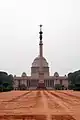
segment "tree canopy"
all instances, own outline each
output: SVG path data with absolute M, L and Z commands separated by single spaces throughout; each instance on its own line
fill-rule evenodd
M 13 89 L 13 76 L 10 74 L 9 76 L 6 72 L 0 71 L 0 90 L 1 92 L 5 91 L 9 91 Z
M 69 73 L 68 76 L 69 88 L 69 89 L 80 90 L 80 70 L 76 71 L 72 73 Z

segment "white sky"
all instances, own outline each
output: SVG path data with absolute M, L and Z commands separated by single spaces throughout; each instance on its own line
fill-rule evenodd
M 35 57 L 38 56 L 38 52 L 39 34 L 38 35 L 39 29 L 39 24 L 43 24 L 43 29 L 44 35 L 43 33 L 44 53 L 44 57 L 48 60 L 50 68 L 50 72 L 52 76 L 56 70 L 61 75 L 63 75 L 68 73 L 68 72 L 80 69 L 80 0 L 0 0 L 0 69 L 12 74 L 21 75 L 21 73 L 25 71 L 29 76 L 30 74 L 30 70 L 31 64 Z

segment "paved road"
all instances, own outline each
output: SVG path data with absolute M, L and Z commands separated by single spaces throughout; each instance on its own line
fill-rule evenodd
M 43 90 L 45 91 L 15 91 L 0 93 L 0 120 L 80 120 L 80 92 L 70 91 L 49 91 Z

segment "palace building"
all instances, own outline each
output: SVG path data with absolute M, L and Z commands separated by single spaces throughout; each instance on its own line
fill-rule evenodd
M 49 68 L 47 60 L 44 58 L 43 53 L 43 45 L 42 36 L 43 34 L 42 29 L 42 25 L 40 25 L 40 30 L 39 35 L 40 35 L 39 39 L 40 37 L 39 46 L 39 53 L 38 57 L 35 58 L 32 64 L 31 69 L 31 76 L 27 76 L 25 72 L 23 72 L 21 76 L 17 77 L 19 76 L 14 76 L 14 90 L 27 89 L 25 90 L 30 89 L 54 89 L 56 85 L 61 85 L 65 88 L 63 89 L 67 89 L 68 87 L 68 80 L 66 75 L 64 76 L 59 76 L 58 72 L 55 72 L 53 76 L 50 76 L 49 72 Z

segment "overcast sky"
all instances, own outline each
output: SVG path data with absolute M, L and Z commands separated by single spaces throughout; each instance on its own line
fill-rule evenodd
M 43 29 L 44 35 L 43 33 L 44 52 L 44 56 L 47 60 L 49 64 L 50 68 L 50 74 L 52 75 L 57 71 L 60 75 L 64 75 L 71 71 L 74 71 L 80 69 L 80 0 L 0 0 L 0 69 L 12 74 L 21 75 L 21 73 L 25 71 L 29 76 L 30 74 L 30 69 L 32 62 L 36 56 L 38 56 L 39 47 L 38 49 L 39 38 L 39 33 L 38 35 L 39 29 L 39 24 L 43 24 Z

